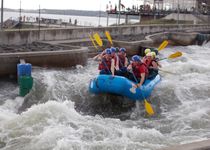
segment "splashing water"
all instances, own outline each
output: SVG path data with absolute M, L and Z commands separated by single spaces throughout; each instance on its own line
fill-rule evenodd
M 0 146 L 4 150 L 14 150 L 18 149 L 25 150 L 30 150 L 51 149 L 56 150 L 60 149 L 67 150 L 71 149 L 100 150 L 112 149 L 113 150 L 126 149 L 130 150 L 137 149 L 152 150 L 175 144 L 179 144 L 202 140 L 210 138 L 210 63 L 208 58 L 210 54 L 210 44 L 208 43 L 202 46 L 172 47 L 161 51 L 161 56 L 166 57 L 179 50 L 183 52 L 183 57 L 171 60 L 165 60 L 161 62 L 164 70 L 168 72 L 160 72 L 162 79 L 161 83 L 157 85 L 150 99 L 156 113 L 154 117 L 149 118 L 143 114 L 143 106 L 137 107 L 129 102 L 122 104 L 119 100 L 125 102 L 128 100 L 122 97 L 101 95 L 96 96 L 89 93 L 88 88 L 89 80 L 93 78 L 97 73 L 97 63 L 89 60 L 87 67 L 78 66 L 74 69 L 64 70 L 36 68 L 33 69 L 33 75 L 35 82 L 34 86 L 31 92 L 23 98 L 17 96 L 18 92 L 18 88 L 16 84 L 5 81 L 0 81 Z

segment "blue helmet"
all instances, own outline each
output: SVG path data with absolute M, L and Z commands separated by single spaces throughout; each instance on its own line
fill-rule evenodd
M 119 52 L 120 50 L 120 52 L 124 52 L 125 54 L 126 50 L 125 48 L 120 48 Z
M 111 48 L 110 47 L 111 53 L 116 52 L 116 48 L 112 47 Z
M 106 54 L 111 54 L 111 50 L 108 48 L 105 50 Z
M 141 59 L 138 55 L 134 55 L 133 57 L 132 55 L 132 61 L 140 62 L 141 60 Z

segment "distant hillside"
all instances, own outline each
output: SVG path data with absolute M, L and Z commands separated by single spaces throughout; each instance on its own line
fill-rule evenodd
M 41 14 L 51 14 L 66 15 L 84 16 L 94 16 L 98 17 L 100 15 L 101 17 L 105 17 L 106 16 L 106 12 L 102 11 L 98 12 L 100 11 L 92 11 L 76 10 L 66 10 L 50 9 L 41 9 L 40 12 L 41 10 Z M 37 13 L 40 11 L 38 10 L 33 10 L 23 9 L 20 11 L 28 13 Z M 4 8 L 5 11 L 19 12 L 20 10 L 18 9 L 14 9 Z

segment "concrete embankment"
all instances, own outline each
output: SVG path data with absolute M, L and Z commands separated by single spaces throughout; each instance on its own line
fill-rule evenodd
M 206 24 L 207 25 L 168 25 L 164 24 L 166 25 L 139 25 L 125 26 L 103 27 L 96 28 L 92 27 L 79 27 L 75 28 L 53 29 L 40 29 L 42 30 L 35 29 L 13 30 L 8 30 L 1 32 L 0 33 L 0 44 L 18 44 L 31 43 L 35 41 L 40 41 L 61 40 L 82 39 L 89 38 L 89 33 L 97 32 L 101 33 L 101 37 L 105 37 L 104 32 L 104 31 L 108 30 L 111 34 L 113 37 L 131 35 L 138 35 L 142 34 L 146 35 L 151 34 L 162 32 L 186 31 L 188 30 L 193 31 L 205 31 L 210 29 L 210 25 Z
M 173 147 L 169 147 L 164 149 L 159 149 L 162 150 L 210 150 L 210 140 L 206 140 L 204 141 L 191 143 L 189 144 L 178 145 Z
M 0 58 L 1 62 L 0 67 L 0 76 L 2 76 L 12 74 L 16 74 L 17 67 L 17 63 L 18 65 L 20 59 L 24 59 L 27 63 L 31 63 L 32 65 L 46 67 L 70 67 L 74 66 L 78 64 L 85 65 L 87 61 L 88 55 L 88 49 L 86 48 L 83 48 L 79 49 L 71 50 L 51 51 L 43 51 L 33 52 L 29 52 L 5 53 L 0 54 Z

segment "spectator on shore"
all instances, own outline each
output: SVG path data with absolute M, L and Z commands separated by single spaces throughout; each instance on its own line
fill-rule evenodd
M 77 19 L 75 19 L 74 24 L 76 27 L 77 23 Z

